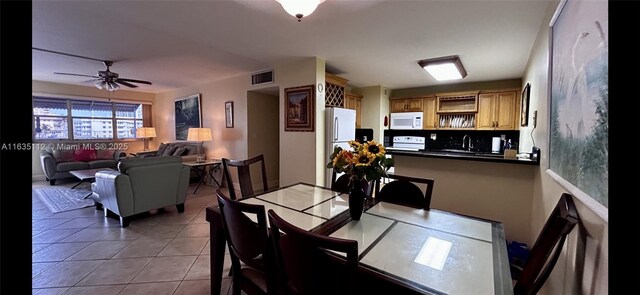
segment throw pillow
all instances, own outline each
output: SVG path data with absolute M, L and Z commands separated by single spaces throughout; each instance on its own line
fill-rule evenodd
M 114 158 L 114 156 L 115 150 L 109 149 L 102 149 L 100 150 L 96 150 L 96 159 L 99 160 L 113 160 Z
M 178 148 L 178 146 L 172 145 L 166 148 L 163 153 L 162 156 L 169 156 L 173 155 L 173 154 Z
M 77 149 L 79 150 L 75 150 L 74 160 L 77 161 L 82 162 L 86 162 L 91 161 L 96 159 L 96 150 L 92 149 Z
M 164 152 L 169 145 L 170 144 L 161 143 L 157 150 L 157 154 L 158 156 L 162 156 Z
M 177 148 L 173 154 L 173 156 L 181 156 L 185 154 L 186 154 L 187 150 L 185 147 L 180 147 L 178 148 Z

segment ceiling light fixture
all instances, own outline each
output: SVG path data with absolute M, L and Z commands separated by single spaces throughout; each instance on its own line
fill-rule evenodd
M 419 65 L 438 81 L 443 81 L 450 80 L 461 79 L 467 76 L 467 73 L 462 64 L 458 56 L 447 56 L 438 58 L 422 60 L 418 62 Z
M 307 16 L 314 12 L 318 5 L 324 2 L 326 0 L 276 0 L 284 9 L 288 13 L 298 19 L 298 22 L 300 22 L 302 18 Z

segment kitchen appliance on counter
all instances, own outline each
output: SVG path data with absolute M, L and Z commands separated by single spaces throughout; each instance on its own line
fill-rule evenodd
M 328 163 L 331 153 L 333 153 L 334 147 L 338 146 L 344 149 L 349 149 L 348 141 L 353 140 L 356 134 L 356 111 L 349 109 L 331 107 L 333 108 L 325 108 L 325 132 L 326 136 L 325 141 L 325 163 Z M 326 187 L 330 187 L 331 183 L 332 169 L 326 169 L 325 182 Z
M 414 151 L 418 151 L 426 149 L 426 144 L 425 137 L 417 136 L 393 136 L 393 145 L 385 148 L 387 150 L 394 151 L 392 150 Z
M 373 129 L 365 128 L 356 128 L 355 133 L 355 140 L 361 143 L 362 143 L 373 140 Z
M 390 122 L 391 120 L 390 127 L 392 129 L 400 130 L 407 129 L 423 129 L 423 112 L 404 112 L 400 113 L 390 113 Z
M 501 153 L 502 146 L 502 142 L 501 137 L 493 137 L 492 140 L 492 147 L 491 152 L 494 153 Z

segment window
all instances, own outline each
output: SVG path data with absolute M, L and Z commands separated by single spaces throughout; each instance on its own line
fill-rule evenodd
M 135 138 L 136 129 L 143 126 L 143 104 L 98 101 L 34 97 L 33 102 L 34 128 L 34 140 L 66 139 L 75 140 L 112 139 L 124 139 Z

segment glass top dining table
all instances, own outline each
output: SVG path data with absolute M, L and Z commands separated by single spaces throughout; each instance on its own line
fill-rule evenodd
M 287 221 L 303 229 L 328 236 L 358 241 L 359 265 L 361 270 L 413 293 L 434 294 L 513 294 L 503 226 L 500 222 L 466 216 L 434 209 L 429 210 L 417 209 L 384 202 L 368 201 L 360 221 L 351 220 L 348 211 L 348 194 L 342 194 L 322 187 L 299 183 L 241 200 L 247 203 L 265 205 L 265 212 L 271 209 Z M 211 224 L 211 280 L 212 294 L 220 294 L 225 242 L 218 208 L 208 207 L 207 219 Z

